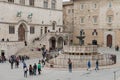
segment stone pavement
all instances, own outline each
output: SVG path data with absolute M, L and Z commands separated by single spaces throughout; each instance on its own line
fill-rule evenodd
M 10 65 L 7 61 L 6 63 L 0 64 L 0 79 L 3 80 L 114 80 L 114 74 L 113 72 L 119 70 L 120 68 L 119 66 L 118 66 L 114 68 L 109 67 L 111 66 L 107 67 L 100 67 L 100 70 L 99 71 L 95 71 L 93 67 L 91 71 L 87 71 L 84 67 L 84 69 L 74 69 L 72 73 L 69 73 L 67 68 L 61 69 L 62 68 L 57 69 L 59 68 L 48 68 L 46 67 L 42 69 L 42 73 L 41 75 L 33 76 L 29 76 L 28 74 L 28 78 L 24 78 L 23 75 L 22 63 L 21 63 L 19 68 L 17 68 L 19 69 L 15 68 L 12 70 L 11 71 Z M 38 59 L 33 59 L 35 60 L 30 60 L 26 61 L 27 65 L 31 64 L 33 65 L 34 63 L 38 63 Z M 119 80 L 120 76 L 120 72 L 118 71 L 116 77 L 118 78 L 115 80 Z
M 71 73 L 69 73 L 67 68 L 61 69 L 63 68 L 50 68 L 48 67 L 42 68 L 42 73 L 41 75 L 33 76 L 29 76 L 29 74 L 27 78 L 24 78 L 23 73 L 22 63 L 20 63 L 20 67 L 18 69 L 16 68 L 12 69 L 10 68 L 10 64 L 7 62 L 2 64 L 1 62 L 0 65 L 0 80 L 115 80 L 114 77 L 114 71 L 118 71 L 116 73 L 115 79 L 116 77 L 116 80 L 120 80 L 120 63 L 118 60 L 117 64 L 110 66 L 106 66 L 100 67 L 100 70 L 99 71 L 95 71 L 94 68 L 94 67 L 89 71 L 86 70 L 86 68 L 81 68 L 73 69 L 73 72 Z M 30 60 L 26 61 L 27 65 L 31 64 L 33 65 L 34 63 L 38 63 L 39 59 L 32 59 L 34 60 Z M 118 58 L 120 58 L 119 56 L 119 52 L 115 52 L 114 50 L 115 54 L 117 54 Z M 108 53 L 107 50 L 106 51 L 105 49 L 106 53 Z

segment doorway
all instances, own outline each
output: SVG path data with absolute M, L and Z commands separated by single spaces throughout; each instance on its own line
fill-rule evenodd
M 21 24 L 18 29 L 18 40 L 21 41 L 25 41 L 25 29 L 23 24 Z
M 107 35 L 107 47 L 112 47 L 112 35 L 108 34 L 110 35 Z

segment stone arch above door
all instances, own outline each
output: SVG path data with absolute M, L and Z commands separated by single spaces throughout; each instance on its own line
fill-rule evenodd
M 18 41 L 28 41 L 28 34 L 29 30 L 28 26 L 29 26 L 27 21 L 23 20 L 19 20 L 21 21 L 18 21 L 17 30 L 18 28 Z
M 49 45 L 50 50 L 54 50 L 56 47 L 56 38 L 55 37 L 51 37 L 49 40 L 49 43 L 50 47 Z

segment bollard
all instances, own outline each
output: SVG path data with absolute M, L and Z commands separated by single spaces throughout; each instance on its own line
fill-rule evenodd
M 116 71 L 114 71 L 114 80 L 116 80 Z

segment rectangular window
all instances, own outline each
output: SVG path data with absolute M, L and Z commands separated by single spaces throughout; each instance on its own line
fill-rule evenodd
M 113 17 L 112 16 L 108 16 L 108 23 L 111 24 L 113 20 Z
M 14 34 L 15 32 L 15 27 L 13 26 L 9 26 L 9 34 Z
M 9 1 L 7 2 L 14 3 L 14 0 L 7 0 Z
M 35 32 L 35 30 L 33 26 L 31 26 L 30 29 L 30 34 L 34 34 Z
M 93 24 L 97 24 L 98 20 L 98 17 L 97 16 L 93 16 Z
M 71 10 L 69 8 L 68 10 L 68 14 L 70 14 Z
M 25 0 L 20 0 L 20 4 L 22 5 L 25 5 Z
M 43 33 L 43 30 L 41 26 L 41 32 L 40 30 L 42 36 Z
M 45 27 L 45 32 L 43 33 L 47 33 L 47 27 Z
M 34 6 L 34 0 L 29 0 L 29 4 L 30 6 Z
M 84 17 L 81 17 L 80 20 L 80 24 L 84 24 Z
M 55 9 L 56 7 L 56 0 L 52 0 L 51 5 L 51 9 Z
M 80 10 L 83 10 L 84 8 L 84 4 L 80 4 Z
M 72 9 L 72 13 L 74 13 L 74 9 Z
M 112 6 L 112 2 L 109 2 L 108 5 L 110 9 Z
M 97 9 L 97 4 L 95 2 L 93 5 L 93 9 Z
M 44 8 L 48 8 L 48 1 L 46 0 L 44 2 Z

